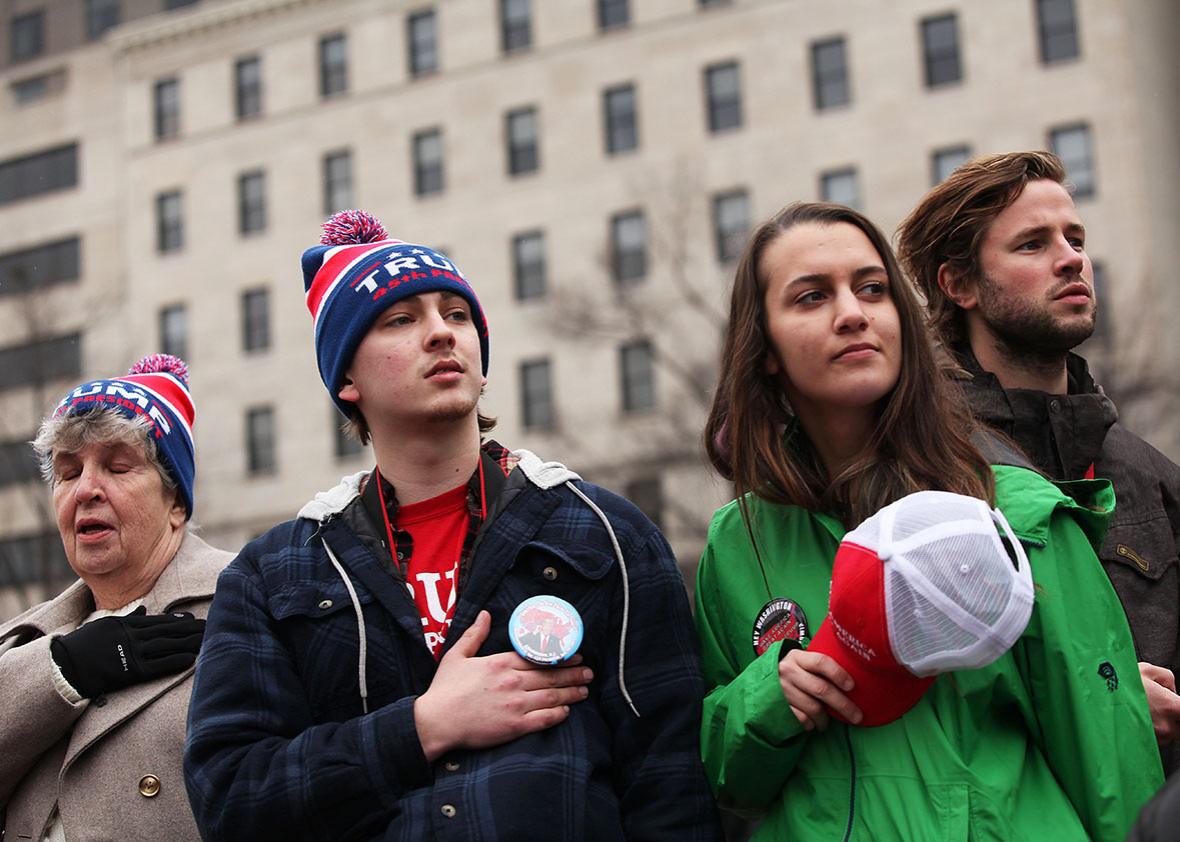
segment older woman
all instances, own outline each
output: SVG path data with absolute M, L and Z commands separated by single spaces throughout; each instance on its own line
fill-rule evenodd
M 0 823 L 6 840 L 199 840 L 181 777 L 181 760 L 192 673 L 217 575 L 233 555 L 213 549 L 185 528 L 193 509 L 194 454 L 191 433 L 193 410 L 183 361 L 158 354 L 140 361 L 126 377 L 86 382 L 70 392 L 42 426 L 34 444 L 52 494 L 57 523 L 69 563 L 80 579 L 59 595 L 0 627 Z

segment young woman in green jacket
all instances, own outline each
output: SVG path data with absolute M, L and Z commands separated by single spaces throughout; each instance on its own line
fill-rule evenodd
M 919 304 L 883 236 L 863 215 L 839 205 L 802 204 L 788 207 L 755 231 L 737 267 L 718 388 L 705 434 L 711 462 L 734 484 L 739 498 L 716 513 L 697 577 L 697 619 L 708 687 L 702 727 L 702 757 L 723 806 L 763 816 L 755 840 L 931 840 L 1122 840 L 1138 809 L 1163 782 L 1159 758 L 1126 618 L 1095 554 L 1114 500 L 1107 482 L 1074 483 L 1068 495 L 1031 470 L 989 465 L 971 442 L 971 418 L 936 367 Z M 985 668 L 940 675 L 914 708 L 890 724 L 869 728 L 838 721 L 830 711 L 855 724 L 863 715 L 847 696 L 853 679 L 830 658 L 805 647 L 826 614 L 834 552 L 846 531 L 893 500 L 926 488 L 983 498 L 1002 510 L 1028 554 L 1036 591 L 1034 613 L 1013 649 Z

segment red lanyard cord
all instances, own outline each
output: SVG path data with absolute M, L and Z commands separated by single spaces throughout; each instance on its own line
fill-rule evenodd
M 396 547 L 386 504 L 383 493 L 381 476 L 378 467 L 375 467 L 374 473 L 378 491 L 381 510 L 388 541 L 388 545 L 392 560 L 397 564 Z M 484 469 L 481 454 L 477 462 L 480 485 L 481 522 L 486 521 L 487 512 Z

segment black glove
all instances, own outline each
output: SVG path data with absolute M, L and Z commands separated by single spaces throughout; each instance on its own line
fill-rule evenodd
M 70 633 L 54 639 L 51 643 L 51 653 L 67 682 L 84 698 L 91 698 L 153 679 L 181 672 L 194 663 L 202 641 L 205 624 L 204 619 L 195 619 L 191 613 L 171 613 L 147 616 L 145 607 L 141 606 L 127 616 L 110 616 L 93 621 Z

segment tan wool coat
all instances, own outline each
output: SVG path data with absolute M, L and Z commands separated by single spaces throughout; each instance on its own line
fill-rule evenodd
M 0 813 L 5 842 L 42 839 L 56 803 L 68 842 L 95 840 L 199 841 L 182 777 L 182 758 L 193 669 L 71 705 L 54 687 L 49 641 L 73 630 L 96 609 L 90 590 L 80 579 L 57 597 L 0 626 Z M 183 610 L 205 618 L 219 573 L 234 555 L 214 548 L 187 532 L 175 556 L 143 600 L 149 614 Z

